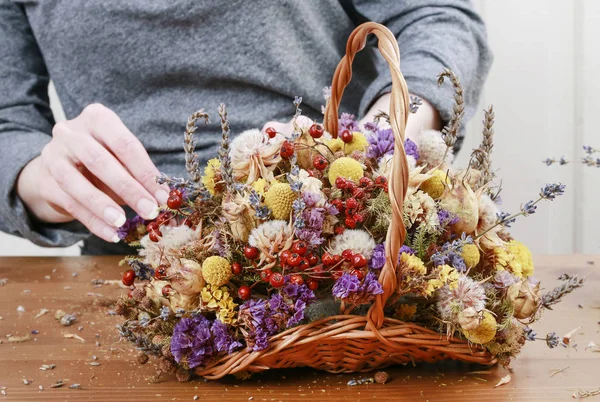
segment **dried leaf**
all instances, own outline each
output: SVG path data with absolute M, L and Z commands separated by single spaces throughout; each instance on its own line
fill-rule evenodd
M 498 387 L 509 383 L 511 381 L 511 377 L 510 374 L 507 374 L 507 375 L 501 378 L 500 381 L 493 387 Z
M 66 384 L 62 381 L 64 380 L 58 380 L 58 381 L 50 385 L 50 388 L 59 388 Z
M 82 342 L 83 343 L 85 343 L 85 340 L 83 338 L 76 334 L 67 333 L 63 335 L 64 338 L 71 339 L 76 339 Z
M 8 338 L 8 342 L 11 343 L 20 343 L 28 341 L 32 339 L 29 335 L 25 335 L 23 336 L 11 336 Z
M 564 371 L 568 369 L 569 369 L 568 365 L 567 367 L 561 369 L 555 370 L 553 372 L 550 376 L 550 377 L 554 377 L 555 375 Z
M 593 396 L 600 395 L 600 388 L 598 388 L 598 389 L 590 391 L 580 390 L 582 389 L 577 389 L 572 395 L 573 398 L 578 399 L 582 399 Z
M 44 308 L 42 308 L 38 314 L 34 317 L 35 319 L 39 318 L 44 315 L 48 313 L 51 310 Z

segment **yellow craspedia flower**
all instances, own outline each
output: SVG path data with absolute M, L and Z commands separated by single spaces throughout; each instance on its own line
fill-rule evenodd
M 482 344 L 488 343 L 493 340 L 496 334 L 497 328 L 497 324 L 496 320 L 492 314 L 487 311 L 483 311 L 483 318 L 479 324 L 475 329 L 469 330 L 464 330 L 463 328 L 463 333 L 466 338 L 473 343 Z
M 395 309 L 395 313 L 394 315 L 396 319 L 403 321 L 408 321 L 414 318 L 417 309 L 416 305 L 401 304 Z
M 215 195 L 215 175 L 219 170 L 221 166 L 219 159 L 213 158 L 208 161 L 206 166 L 204 170 L 204 174 L 201 179 L 204 186 L 209 192 L 211 195 Z
M 439 278 L 443 283 L 447 284 L 452 289 L 456 289 L 458 285 L 459 274 L 457 270 L 450 266 L 445 264 L 439 268 Z
M 478 248 L 475 244 L 464 244 L 462 248 L 461 256 L 463 259 L 467 268 L 474 268 L 479 263 L 480 259 L 480 252 Z
M 508 243 L 507 248 L 501 247 L 496 247 L 494 248 L 491 256 L 489 257 L 492 261 L 493 265 L 496 270 L 507 270 L 511 273 L 518 278 L 523 278 L 523 265 L 520 261 L 516 259 L 514 254 L 508 250 Z
M 291 212 L 293 202 L 296 198 L 296 194 L 287 183 L 277 183 L 272 185 L 266 193 L 264 199 L 265 204 L 272 212 L 273 218 L 279 220 L 288 220 Z
M 347 157 L 343 157 L 338 159 L 337 159 L 330 165 L 329 172 L 329 180 L 332 185 L 335 185 L 335 181 L 338 177 L 342 177 L 348 179 L 352 181 L 357 182 L 362 178 L 364 173 L 362 165 L 357 161 L 351 158 Z
M 448 181 L 447 173 L 438 169 L 437 169 L 432 172 L 433 177 L 428 179 L 421 184 L 420 189 L 426 193 L 434 199 L 438 199 L 442 196 L 447 185 Z
M 355 151 L 359 151 L 364 152 L 368 145 L 368 141 L 365 135 L 360 132 L 353 132 L 352 141 L 344 145 L 343 148 L 345 154 L 348 155 Z
M 520 242 L 516 240 L 512 240 L 507 244 L 507 248 L 514 258 L 512 265 L 517 266 L 519 264 L 523 279 L 532 275 L 534 271 L 534 267 L 531 253 L 527 246 Z
M 427 270 L 423 261 L 416 256 L 403 252 L 400 258 L 400 262 L 404 270 L 409 270 L 416 274 L 423 275 L 427 274 Z
M 232 276 L 232 272 L 230 263 L 224 258 L 219 256 L 212 256 L 205 259 L 202 265 L 202 275 L 207 283 L 213 286 L 221 286 L 227 283 Z
M 325 143 L 330 150 L 334 153 L 335 153 L 343 149 L 344 145 L 344 143 L 340 138 L 336 138 L 325 142 Z

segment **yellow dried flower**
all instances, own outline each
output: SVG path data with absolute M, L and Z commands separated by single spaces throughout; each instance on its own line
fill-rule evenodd
M 265 189 L 268 184 L 269 183 L 265 180 L 266 179 L 260 178 L 259 179 L 252 183 L 251 185 L 252 187 L 258 194 L 263 195 L 265 194 Z
M 341 177 L 357 182 L 363 177 L 363 168 L 361 164 L 357 161 L 349 157 L 341 157 L 343 158 L 336 159 L 331 165 L 329 169 L 329 180 L 332 185 L 335 185 L 335 180 L 339 177 Z
M 482 317 L 481 321 L 477 327 L 471 330 L 463 330 L 463 334 L 468 340 L 474 343 L 480 344 L 484 344 L 489 342 L 493 340 L 496 334 L 497 328 L 497 324 L 496 320 L 492 314 L 488 311 L 484 311 Z
M 213 158 L 208 161 L 206 166 L 204 170 L 204 174 L 201 179 L 204 186 L 209 192 L 211 195 L 215 195 L 215 175 L 219 170 L 221 166 L 219 159 Z
M 458 285 L 459 273 L 452 267 L 448 265 L 437 266 L 438 272 L 437 277 L 429 280 L 425 292 L 427 296 L 431 296 L 436 290 L 447 284 L 452 289 L 456 289 Z
M 463 244 L 461 256 L 463 259 L 467 268 L 474 268 L 479 263 L 480 259 L 480 252 L 478 248 L 475 244 Z
M 325 142 L 328 148 L 334 153 L 335 153 L 343 149 L 344 145 L 344 143 L 340 138 L 336 138 Z
M 265 204 L 272 212 L 273 218 L 277 220 L 288 220 L 291 212 L 293 202 L 296 198 L 296 194 L 287 183 L 276 183 L 269 188 L 265 195 Z
M 202 267 L 202 275 L 207 283 L 213 286 L 221 286 L 227 283 L 232 276 L 232 272 L 231 267 L 229 263 L 225 258 L 218 256 L 211 256 L 204 260 Z
M 439 199 L 443 194 L 447 184 L 449 183 L 447 173 L 441 170 L 437 169 L 431 173 L 432 177 L 426 180 L 421 184 L 420 189 L 429 195 L 434 199 Z
M 368 145 L 368 141 L 365 135 L 360 132 L 353 132 L 352 141 L 347 143 L 343 146 L 344 153 L 349 156 L 352 152 L 357 151 L 364 152 Z
M 400 304 L 395 310 L 395 318 L 402 321 L 408 321 L 414 318 L 417 309 L 416 305 Z
M 217 319 L 226 324 L 235 324 L 237 321 L 237 313 L 236 309 L 238 305 L 233 300 L 233 298 L 226 287 L 218 287 L 207 285 L 202 291 L 200 296 L 202 303 L 202 308 L 208 310 L 215 311 Z
M 401 254 L 400 261 L 401 266 L 403 271 L 409 270 L 419 275 L 424 275 L 428 272 L 423 261 L 416 256 L 405 252 Z
M 522 277 L 526 278 L 532 275 L 534 271 L 534 267 L 531 253 L 527 246 L 520 242 L 516 240 L 511 240 L 507 245 L 508 251 L 513 255 L 514 259 L 512 263 L 513 266 L 519 265 L 520 267 L 518 270 L 522 272 Z

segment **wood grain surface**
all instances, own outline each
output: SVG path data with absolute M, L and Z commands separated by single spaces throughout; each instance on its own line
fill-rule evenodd
M 548 349 L 542 341 L 528 342 L 523 352 L 512 365 L 511 382 L 495 389 L 494 385 L 509 372 L 501 367 L 488 368 L 450 362 L 433 365 L 404 366 L 385 369 L 391 378 L 387 384 L 347 385 L 349 380 L 371 377 L 370 373 L 337 375 L 309 370 L 284 370 L 261 373 L 245 381 L 229 378 L 213 382 L 196 379 L 188 383 L 178 383 L 174 377 L 166 377 L 156 384 L 150 381 L 155 371 L 151 361 L 143 366 L 136 361 L 136 349 L 120 339 L 115 327 L 121 317 L 111 315 L 114 302 L 125 290 L 118 283 L 122 269 L 117 266 L 118 257 L 24 258 L 0 258 L 0 279 L 7 278 L 5 285 L 0 287 L 0 376 L 0 401 L 193 401 L 196 395 L 198 400 L 247 401 L 347 400 L 444 401 L 568 401 L 576 390 L 594 391 L 600 388 L 600 348 L 587 346 L 592 342 L 600 346 L 600 256 L 541 256 L 536 259 L 536 275 L 547 290 L 556 285 L 560 272 L 579 273 L 587 277 L 586 286 L 565 298 L 554 310 L 545 312 L 542 321 L 532 326 L 541 338 L 553 330 L 561 336 L 578 327 L 572 341 L 577 347 Z M 69 327 L 63 326 L 53 317 L 58 309 L 77 314 L 78 320 Z M 32 339 L 17 343 L 8 340 L 29 335 Z M 53 370 L 40 371 L 42 364 L 57 365 Z M 100 285 L 92 283 L 98 279 L 114 281 Z M 72 338 L 64 338 L 70 334 L 79 335 L 85 342 Z M 51 388 L 60 379 L 66 384 L 59 388 Z M 50 310 L 45 315 L 35 318 L 42 308 Z M 585 399 L 591 401 L 600 400 L 599 394 Z M 68 388 L 74 384 L 81 384 L 79 389 Z

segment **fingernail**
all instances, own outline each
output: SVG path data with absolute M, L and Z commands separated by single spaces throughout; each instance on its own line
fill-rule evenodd
M 124 225 L 126 221 L 126 219 L 125 215 L 116 209 L 112 207 L 107 207 L 104 211 L 104 216 L 107 221 L 112 223 L 112 225 L 118 228 Z
M 114 243 L 118 243 L 120 240 L 120 239 L 116 232 L 112 229 L 108 227 L 105 227 L 104 229 L 104 233 L 107 238 L 112 239 L 110 240 Z
M 155 202 L 148 199 L 143 198 L 138 201 L 137 206 L 138 209 L 141 213 L 147 220 L 151 220 L 157 217 L 159 212 L 158 210 L 158 206 Z
M 166 204 L 169 195 L 165 190 L 161 189 L 160 189 L 155 193 L 155 197 L 156 199 L 161 205 Z

